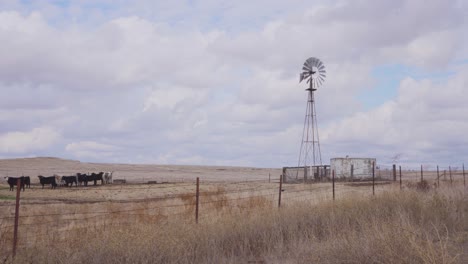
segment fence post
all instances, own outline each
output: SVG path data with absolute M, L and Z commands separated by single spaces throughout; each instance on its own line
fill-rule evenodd
M 437 185 L 438 189 L 440 186 L 440 182 L 439 177 L 440 179 L 439 171 L 439 167 L 437 164 Z
M 399 172 L 400 186 L 400 190 L 402 190 L 402 177 L 401 164 L 399 167 Z
M 352 180 L 354 176 L 354 164 L 351 164 L 351 173 L 350 176 Z
M 332 174 L 332 188 L 333 196 L 333 200 L 335 200 L 335 172 L 333 169 Z
M 17 190 L 16 197 L 15 216 L 14 232 L 13 245 L 13 259 L 16 255 L 17 243 L 18 237 L 19 215 L 20 197 L 21 185 L 21 178 L 17 179 Z
M 286 167 L 283 167 L 282 174 L 282 175 L 286 175 Z M 296 174 L 296 181 L 298 178 L 298 171 Z M 283 179 L 286 183 L 287 180 L 287 177 Z
M 464 187 L 466 187 L 466 182 L 465 173 L 464 164 L 462 165 L 463 177 Z
M 372 194 L 375 195 L 375 161 L 373 162 L 372 171 Z
M 280 176 L 279 191 L 278 206 L 279 208 L 281 205 L 281 198 L 282 190 L 282 186 L 283 176 L 284 178 L 283 174 L 281 175 Z
M 396 177 L 396 164 L 393 164 L 393 180 L 395 183 L 397 178 Z
M 309 168 L 306 166 L 304 166 L 304 178 L 303 183 L 306 183 L 308 174 L 309 172 Z
M 195 212 L 196 222 L 198 225 L 199 211 L 199 177 L 197 177 L 196 180 L 196 208 Z
M 453 180 L 452 177 L 451 166 L 449 166 L 449 170 L 450 184 L 452 185 Z
M 422 170 L 422 164 L 421 167 L 421 184 L 424 179 L 423 173 Z
M 269 184 L 271 181 L 271 176 L 269 172 Z

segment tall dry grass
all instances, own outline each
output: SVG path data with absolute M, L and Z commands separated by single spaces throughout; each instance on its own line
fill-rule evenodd
M 303 202 L 275 209 L 268 200 L 255 197 L 241 201 L 241 206 L 233 205 L 224 207 L 216 203 L 208 210 L 204 210 L 199 224 L 183 219 L 151 223 L 147 221 L 105 228 L 78 228 L 68 231 L 66 242 L 49 245 L 38 242 L 26 250 L 20 251 L 14 261 L 6 257 L 5 262 L 26 263 L 465 263 L 468 240 L 468 205 L 465 190 L 455 188 L 428 192 L 412 191 L 388 191 L 372 198 L 353 196 L 334 202 L 325 202 L 319 205 Z M 224 196 L 222 189 L 216 191 L 219 195 Z M 226 209 L 234 207 L 238 210 Z

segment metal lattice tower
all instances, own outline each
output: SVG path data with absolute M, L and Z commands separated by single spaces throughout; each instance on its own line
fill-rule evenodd
M 319 59 L 311 57 L 312 58 L 307 59 L 302 68 L 303 71 L 300 75 L 300 82 L 306 79 L 310 86 L 306 89 L 308 96 L 303 132 L 298 164 L 298 167 L 310 167 L 318 165 L 323 165 L 322 162 L 318 129 L 314 93 L 323 82 L 325 77 L 325 67 Z M 313 173 L 312 167 L 309 172 Z

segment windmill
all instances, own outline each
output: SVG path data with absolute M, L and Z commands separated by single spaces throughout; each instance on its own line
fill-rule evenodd
M 312 166 L 322 165 L 321 154 L 315 106 L 314 91 L 324 82 L 326 75 L 325 66 L 318 58 L 311 57 L 305 61 L 302 68 L 302 73 L 300 73 L 300 78 L 299 82 L 306 81 L 309 85 L 307 89 L 308 97 L 301 145 L 298 164 L 298 167 L 311 167 L 310 171 L 312 174 Z

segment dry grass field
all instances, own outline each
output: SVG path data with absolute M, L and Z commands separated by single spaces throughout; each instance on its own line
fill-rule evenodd
M 336 201 L 332 200 L 332 185 L 328 182 L 309 184 L 283 184 L 281 195 L 281 207 L 278 209 L 279 187 L 277 176 L 268 181 L 268 173 L 279 176 L 280 170 L 270 169 L 219 167 L 90 164 L 47 158 L 35 159 L 1 160 L 2 171 L 12 175 L 15 169 L 31 176 L 41 173 L 49 175 L 65 172 L 112 170 L 134 184 L 45 189 L 37 185 L 21 193 L 18 252 L 15 259 L 11 259 L 14 217 L 14 192 L 10 192 L 5 184 L 0 184 L 0 261 L 8 263 L 257 263 L 466 263 L 468 239 L 468 204 L 462 180 L 458 179 L 451 183 L 441 180 L 441 188 L 434 188 L 431 182 L 428 190 L 421 191 L 415 183 L 405 182 L 403 191 L 395 183 L 379 181 L 375 188 L 376 195 L 372 196 L 372 187 L 368 182 L 358 183 L 337 182 L 335 191 Z M 195 223 L 195 177 L 200 177 L 199 224 Z M 159 184 L 144 184 L 155 179 Z M 28 169 L 19 167 L 29 161 Z M 169 170 L 174 173 L 172 179 Z M 145 181 L 139 180 L 144 175 Z

